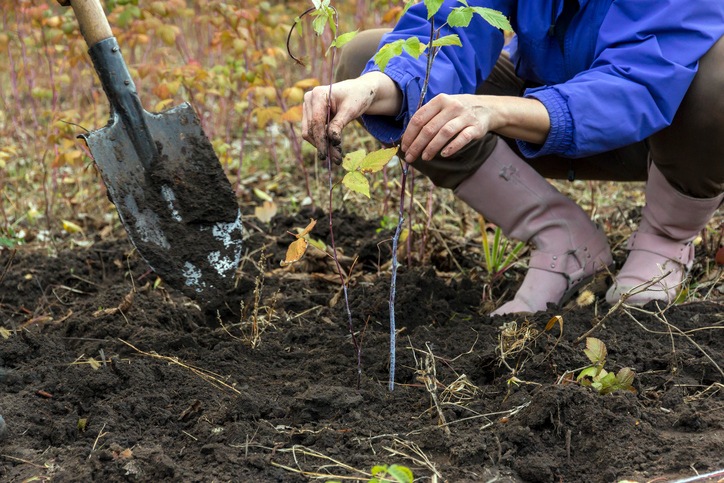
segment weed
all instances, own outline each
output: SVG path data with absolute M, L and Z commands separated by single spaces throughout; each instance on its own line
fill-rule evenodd
M 625 367 L 621 369 L 616 373 L 608 372 L 604 367 L 607 355 L 607 349 L 605 345 L 601 340 L 589 336 L 586 340 L 586 348 L 584 352 L 592 364 L 582 369 L 576 378 L 577 382 L 584 386 L 589 386 L 596 390 L 601 395 L 608 394 L 620 390 L 627 390 L 632 392 L 636 392 L 632 385 L 635 375 L 634 371 L 629 368 Z
M 390 465 L 377 465 L 373 467 L 370 472 L 372 476 L 366 483 L 412 483 L 414 479 L 412 471 L 407 467 L 401 465 L 394 464 Z M 338 480 L 328 480 L 327 483 L 342 483 Z
M 507 270 L 515 261 L 520 253 L 525 247 L 525 243 L 519 241 L 509 249 L 511 242 L 503 236 L 502 231 L 498 226 L 494 227 L 493 242 L 491 246 L 488 236 L 485 219 L 480 214 L 479 219 L 480 228 L 482 236 L 482 242 L 486 271 L 491 279 L 495 278 Z

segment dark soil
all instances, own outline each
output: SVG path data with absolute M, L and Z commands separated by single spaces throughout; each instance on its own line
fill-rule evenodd
M 451 250 L 466 273 L 456 270 L 449 256 L 431 249 L 432 263 L 400 271 L 396 300 L 398 333 L 396 389 L 388 392 L 388 271 L 378 266 L 389 259 L 385 233 L 375 234 L 378 224 L 338 214 L 337 244 L 345 249 L 345 261 L 360 255 L 349 295 L 357 338 L 362 344 L 362 376 L 357 389 L 357 364 L 338 281 L 327 260 L 310 251 L 302 262 L 281 269 L 278 265 L 291 238 L 286 232 L 309 221 L 310 212 L 293 219 L 279 217 L 261 230 L 249 222 L 246 257 L 237 288 L 219 311 L 206 310 L 174 290 L 152 286 L 156 278 L 126 240 L 106 241 L 50 256 L 36 246 L 0 252 L 0 313 L 5 331 L 0 339 L 0 412 L 8 424 L 0 446 L 0 480 L 9 481 L 177 481 L 303 482 L 319 474 L 359 476 L 376 464 L 400 464 L 410 467 L 419 481 L 478 482 L 611 482 L 626 478 L 660 482 L 724 469 L 724 309 L 716 302 L 679 305 L 658 316 L 620 310 L 593 333 L 608 346 L 607 369 L 633 368 L 636 393 L 624 391 L 602 396 L 590 388 L 566 381 L 565 374 L 587 365 L 583 343 L 575 343 L 608 308 L 602 304 L 560 310 L 525 318 L 492 318 L 482 314 L 483 286 L 475 269 L 479 259 L 464 250 Z M 563 329 L 543 330 L 550 317 L 563 315 Z M 492 289 L 497 294 L 513 290 L 515 281 L 503 281 Z M 251 347 L 254 319 L 261 333 L 255 347 Z M 326 239 L 324 218 L 312 236 Z M 447 424 L 442 426 L 435 399 Z

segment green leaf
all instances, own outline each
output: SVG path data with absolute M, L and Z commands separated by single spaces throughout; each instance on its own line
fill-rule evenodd
M 397 152 L 398 148 L 393 146 L 392 148 L 377 150 L 366 155 L 359 165 L 359 169 L 364 173 L 370 173 L 382 170 Z
M 403 50 L 416 59 L 426 50 L 428 44 L 421 43 L 419 38 L 413 36 L 406 39 L 402 45 L 402 50 Z
M 503 13 L 497 10 L 492 9 L 484 7 L 471 7 L 474 11 L 484 19 L 491 25 L 496 28 L 506 31 L 511 31 L 513 30 L 507 18 Z
M 358 169 L 361 163 L 365 157 L 365 149 L 361 149 L 352 152 L 348 152 L 344 157 L 342 163 L 342 167 L 347 171 L 354 171 Z
M 345 33 L 337 37 L 331 44 L 332 47 L 340 48 L 354 38 L 360 30 L 356 30 L 354 31 Z
M 472 19 L 474 13 L 471 7 L 457 7 L 451 10 L 453 11 L 448 15 L 447 21 L 450 27 L 468 27 Z
M 393 478 L 399 483 L 412 483 L 414 479 L 412 471 L 408 468 L 404 466 L 394 464 L 389 467 L 387 471 L 389 475 Z
M 454 46 L 458 46 L 462 47 L 462 44 L 458 35 L 456 34 L 451 34 L 439 38 L 433 41 L 433 47 Z
M 357 171 L 351 171 L 346 174 L 343 179 L 342 182 L 346 187 L 352 191 L 362 194 L 370 198 L 370 187 L 369 182 L 365 176 L 361 172 Z
M 401 55 L 402 51 L 402 46 L 405 41 L 402 39 L 400 39 L 385 45 L 374 55 L 373 60 L 383 73 L 385 69 L 390 60 L 395 57 Z
M 323 34 L 325 26 L 327 23 L 328 18 L 324 15 L 316 15 L 312 23 L 313 29 L 317 35 L 317 36 L 321 36 Z
M 424 3 L 427 8 L 428 13 L 427 18 L 428 20 L 434 16 L 438 11 L 443 4 L 443 0 L 424 0 Z
M 588 377 L 592 379 L 597 376 L 597 375 L 599 371 L 597 367 L 593 366 L 589 366 L 589 367 L 584 368 L 579 374 L 576 379 L 576 381 L 581 382 L 585 379 L 584 378 Z
M 622 389 L 629 389 L 632 385 L 635 376 L 635 372 L 631 369 L 627 367 L 620 369 L 618 373 L 616 374 L 616 378 L 618 382 Z
M 376 476 L 380 474 L 386 474 L 387 472 L 388 466 L 386 465 L 376 465 L 372 467 L 371 472 L 372 476 Z
M 330 7 L 326 7 L 327 13 L 328 23 L 333 36 L 336 37 L 337 35 L 337 25 L 335 19 L 334 10 Z
M 605 344 L 600 340 L 589 336 L 586 340 L 586 348 L 584 352 L 591 362 L 594 364 L 602 365 L 606 358 L 607 354 L 607 350 Z

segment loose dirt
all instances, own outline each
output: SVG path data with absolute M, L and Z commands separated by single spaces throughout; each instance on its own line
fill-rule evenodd
M 636 391 L 602 395 L 567 380 L 566 375 L 587 365 L 583 342 L 574 342 L 609 310 L 604 304 L 566 308 L 530 317 L 488 317 L 480 307 L 485 293 L 476 257 L 467 251 L 435 252 L 425 267 L 402 268 L 398 280 L 396 308 L 398 335 L 396 389 L 388 392 L 388 347 L 389 248 L 388 233 L 375 233 L 379 224 L 339 213 L 337 242 L 345 251 L 345 266 L 358 255 L 349 293 L 354 327 L 362 346 L 362 376 L 357 388 L 357 366 L 339 282 L 327 259 L 311 249 L 302 262 L 283 268 L 278 265 L 293 238 L 286 232 L 322 214 L 309 212 L 293 218 L 276 217 L 270 226 L 248 224 L 247 253 L 237 287 L 218 311 L 207 310 L 177 292 L 154 284 L 155 278 L 127 240 L 104 241 L 51 256 L 35 246 L 0 253 L 0 313 L 5 330 L 0 339 L 0 412 L 8 426 L 0 445 L 0 480 L 24 481 L 34 477 L 56 481 L 206 481 L 303 482 L 325 474 L 361 478 L 375 463 L 408 465 L 420 481 L 477 482 L 610 482 L 625 478 L 661 482 L 724 468 L 724 310 L 719 302 L 678 305 L 662 313 L 616 311 L 593 334 L 608 345 L 607 369 L 634 368 Z M 514 288 L 515 280 L 502 280 L 492 289 L 498 294 Z M 324 217 L 312 235 L 323 240 L 329 238 Z M 544 329 L 553 315 L 562 315 L 564 328 Z

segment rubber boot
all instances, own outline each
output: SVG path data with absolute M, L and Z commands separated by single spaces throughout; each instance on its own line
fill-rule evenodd
M 472 208 L 500 227 L 505 236 L 534 244 L 527 274 L 514 299 L 494 311 L 493 316 L 513 313 L 532 313 L 546 309 L 549 303 L 558 304 L 564 303 L 599 272 L 612 264 L 611 253 L 605 236 L 578 205 L 558 191 L 515 153 L 500 139 L 490 156 L 474 174 L 462 182 L 455 190 L 455 194 Z
M 683 194 L 672 187 L 656 166 L 652 164 L 649 170 L 649 176 L 646 186 L 646 204 L 642 211 L 642 218 L 638 229 L 628 240 L 626 248 L 630 252 L 626 261 L 606 295 L 607 301 L 612 304 L 617 303 L 622 295 L 626 295 L 625 303 L 640 306 L 654 300 L 660 300 L 666 303 L 673 303 L 693 263 L 695 251 L 693 241 L 711 218 L 721 203 L 724 194 L 708 199 L 693 198 Z

